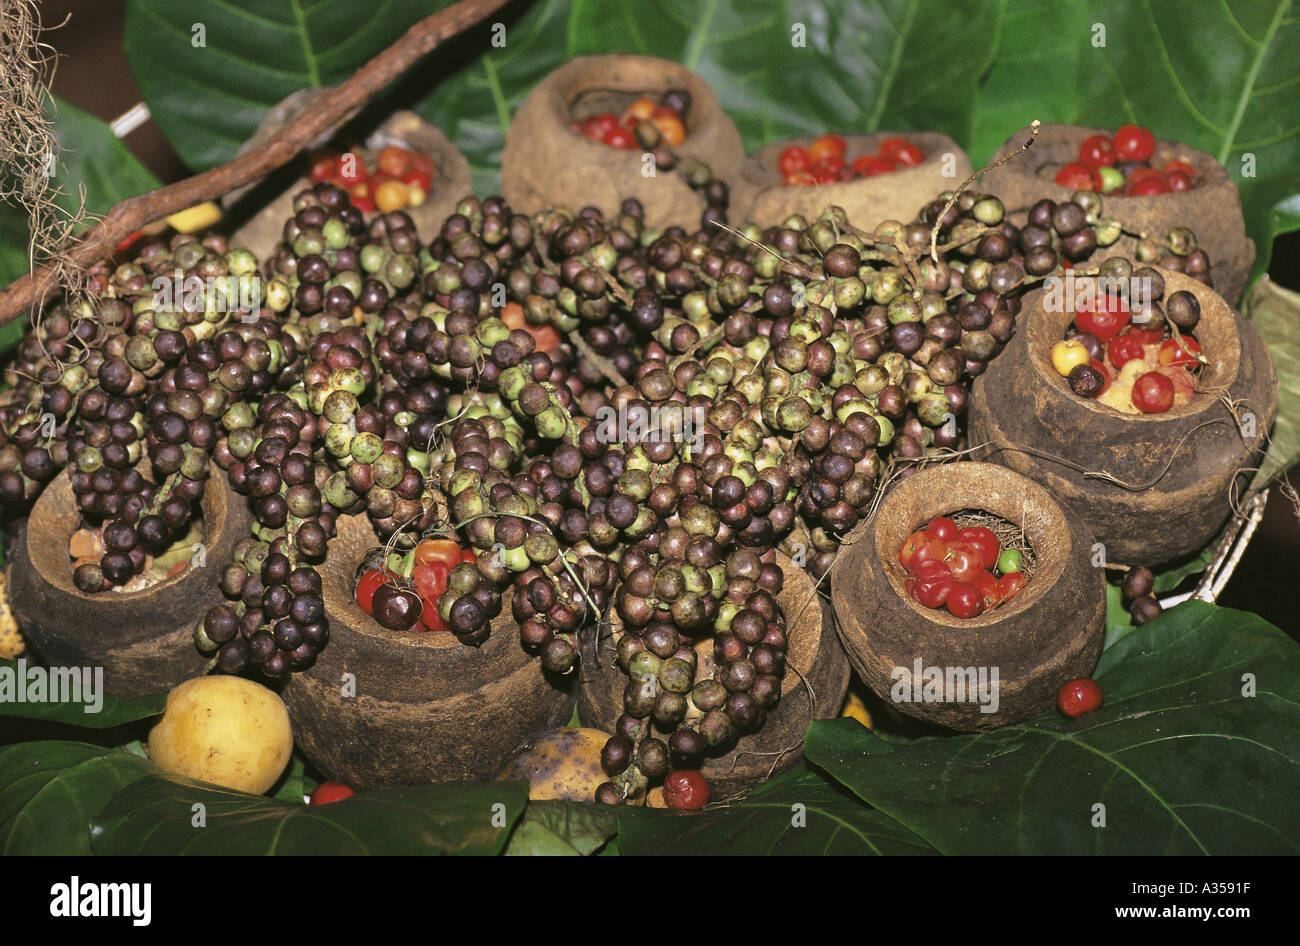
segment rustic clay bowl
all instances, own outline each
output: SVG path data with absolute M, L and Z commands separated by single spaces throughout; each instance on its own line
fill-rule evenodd
M 487 642 L 478 648 L 463 645 L 450 633 L 393 632 L 384 628 L 359 608 L 353 596 L 354 573 L 368 550 L 380 544 L 365 515 L 339 517 L 338 532 L 320 569 L 331 641 L 311 669 L 292 676 L 283 693 L 291 715 L 296 743 L 327 776 L 359 790 L 443 782 L 492 780 L 517 747 L 535 735 L 567 723 L 573 710 L 573 696 L 553 686 L 537 659 L 523 651 L 507 600 Z M 345 684 L 354 679 L 355 696 L 345 695 Z
M 570 129 L 570 123 L 604 111 L 619 112 L 641 95 L 657 98 L 672 87 L 686 88 L 692 98 L 684 142 L 672 150 L 680 159 L 694 158 L 707 164 L 716 178 L 730 182 L 739 172 L 745 155 L 739 132 L 719 104 L 714 92 L 702 78 L 678 63 L 646 56 L 605 55 L 577 57 L 542 79 L 519 108 L 509 129 L 501 161 L 503 195 L 517 212 L 532 213 L 555 207 L 598 207 L 609 220 L 616 216 L 624 198 L 638 198 L 644 207 L 646 226 L 658 229 L 678 224 L 693 232 L 706 205 L 701 195 L 689 187 L 678 170 L 643 174 L 646 163 L 642 149 L 622 150 L 589 140 Z
M 1277 410 L 1277 381 L 1267 349 L 1254 327 L 1212 290 L 1187 276 L 1165 270 L 1166 296 L 1184 289 L 1197 295 L 1203 313 L 1194 333 L 1211 363 L 1201 369 L 1197 393 L 1188 404 L 1161 414 L 1123 414 L 1093 400 L 1074 395 L 1050 363 L 1050 347 L 1063 337 L 1074 313 L 1047 311 L 1043 289 L 1027 295 L 1019 319 L 1020 328 L 1006 348 L 974 383 L 968 412 L 971 445 L 989 445 L 979 456 L 1014 469 L 1041 483 L 1085 518 L 1110 561 L 1139 565 L 1157 565 L 1197 551 L 1211 541 L 1231 515 L 1230 488 L 1245 491 Z M 1239 415 L 1253 414 L 1253 436 L 1235 421 L 1219 393 L 1236 401 Z M 1108 472 L 1132 489 L 1083 472 Z
M 245 499 L 232 491 L 220 470 L 208 479 L 201 503 L 206 565 L 192 566 L 174 578 L 138 592 L 86 594 L 75 588 L 68 552 L 69 539 L 81 523 L 67 470 L 49 483 L 18 530 L 15 554 L 8 567 L 11 604 L 20 624 L 35 650 L 52 666 L 103 666 L 105 691 L 125 698 L 162 692 L 202 671 L 204 662 L 193 641 L 193 626 L 209 607 L 224 600 L 219 585 L 222 565 L 230 560 L 235 543 L 248 533 L 251 521 Z
M 832 599 L 843 643 L 855 670 L 873 691 L 901 713 L 960 731 L 987 730 L 1030 718 L 1051 707 L 1061 684 L 1091 674 L 1102 649 L 1105 614 L 1105 572 L 1091 564 L 1092 537 L 1081 519 L 1037 484 L 1003 467 L 962 461 L 923 470 L 896 485 L 883 500 L 874 519 L 863 522 L 846 537 L 833 581 Z M 965 619 L 917 603 L 905 590 L 906 571 L 897 558 L 906 537 L 934 517 L 969 509 L 985 510 L 1022 526 L 1036 558 L 1036 568 L 1022 592 L 1006 603 L 975 618 Z M 979 700 L 929 702 L 894 697 L 916 697 L 911 683 L 917 660 L 926 668 L 985 668 L 990 682 L 992 668 L 998 669 L 997 712 L 982 712 Z

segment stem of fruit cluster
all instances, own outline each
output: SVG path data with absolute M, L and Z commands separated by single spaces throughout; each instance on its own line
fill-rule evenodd
M 979 170 L 973 173 L 956 189 L 940 214 L 938 215 L 931 233 L 930 248 L 930 255 L 935 265 L 939 264 L 937 241 L 942 222 L 961 194 L 970 184 L 987 172 L 1000 166 L 1028 150 L 1034 143 L 1041 128 L 1041 122 L 1036 119 L 1031 122 L 1029 138 L 1018 148 L 999 159 L 994 160 Z
M 150 192 L 121 201 L 84 234 L 67 255 L 67 260 L 83 269 L 108 254 L 130 234 L 173 213 L 223 195 L 288 163 L 322 134 L 341 123 L 430 51 L 504 6 L 508 0 L 462 0 L 415 23 L 399 39 L 318 100 L 314 107 L 295 117 L 262 144 L 220 166 Z M 57 269 L 45 265 L 14 281 L 0 293 L 0 326 L 13 320 L 60 289 Z

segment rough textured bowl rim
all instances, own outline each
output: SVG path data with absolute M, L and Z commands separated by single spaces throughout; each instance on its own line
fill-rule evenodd
M 1070 545 L 1056 546 L 1047 537 L 1051 529 L 1068 530 L 1068 522 L 1059 502 L 1048 490 L 1021 474 L 1002 466 L 974 461 L 963 461 L 926 468 L 891 489 L 883 501 L 870 525 L 870 537 L 885 576 L 898 595 L 917 616 L 930 623 L 960 630 L 993 630 L 1007 618 L 1031 609 L 1062 576 L 1069 558 Z M 981 509 L 1020 525 L 1036 555 L 1035 577 L 1012 601 L 972 618 L 957 618 L 945 610 L 928 608 L 915 601 L 905 588 L 906 570 L 897 559 L 899 547 L 890 541 L 897 533 L 888 522 L 892 511 L 910 500 L 913 493 L 930 488 L 935 489 L 936 500 L 916 503 L 932 509 L 931 517 L 969 509 Z M 987 493 L 967 496 L 961 491 L 967 484 L 942 484 L 943 480 L 961 479 L 979 475 L 997 477 L 1032 499 L 1035 507 L 1047 514 L 1048 522 L 1019 523 L 1010 507 L 997 503 L 1000 508 L 991 508 Z M 914 530 L 923 527 L 927 520 L 900 530 L 904 538 Z

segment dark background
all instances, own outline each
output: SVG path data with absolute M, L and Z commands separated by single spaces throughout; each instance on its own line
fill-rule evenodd
M 44 0 L 40 7 L 46 27 L 64 24 L 45 36 L 60 54 L 52 88 L 57 95 L 108 123 L 141 100 L 122 49 L 124 0 Z M 1264 520 L 1219 601 L 1221 605 L 1253 611 L 1294 636 L 1300 633 L 1300 514 L 1276 489 L 1272 490 Z M 154 122 L 148 122 L 127 136 L 124 143 L 159 178 L 168 183 L 189 175 Z M 1276 240 L 1269 275 L 1283 286 L 1300 291 L 1300 233 L 1291 233 Z M 1291 483 L 1300 488 L 1300 468 L 1291 472 Z M 1154 521 L 1150 527 L 1158 531 L 1163 524 Z

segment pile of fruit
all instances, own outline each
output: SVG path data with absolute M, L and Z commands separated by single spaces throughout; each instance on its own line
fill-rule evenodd
M 354 206 L 361 211 L 386 213 L 424 204 L 436 175 L 436 169 L 431 158 L 420 151 L 391 144 L 368 158 L 375 168 L 372 173 L 367 162 L 367 154 L 358 148 L 344 153 L 322 152 L 311 158 L 309 176 L 310 181 L 332 183 L 346 190 Z
M 297 194 L 279 247 L 262 261 L 217 235 L 141 239 L 130 257 L 91 268 L 94 303 L 56 303 L 15 350 L 0 411 L 0 498 L 11 508 L 30 501 L 66 466 L 83 520 L 105 538 L 102 558 L 77 566 L 79 587 L 123 586 L 188 532 L 210 475 L 224 475 L 249 504 L 255 522 L 228 562 L 211 561 L 227 599 L 199 620 L 194 639 L 218 672 L 278 678 L 310 666 L 330 637 L 319 570 L 340 516 L 367 514 L 386 550 L 361 576 L 356 600 L 386 628 L 445 630 L 469 646 L 483 643 L 507 602 L 522 643 L 552 673 L 572 672 L 583 647 L 621 623 L 618 664 L 629 677 L 596 797 L 617 804 L 757 732 L 780 699 L 788 645 L 778 548 L 820 577 L 886 482 L 965 447 L 961 424 L 971 382 L 1012 337 L 1024 292 L 1118 238 L 1091 194 L 1014 226 L 996 196 L 939 194 L 912 220 L 859 229 L 835 207 L 820 218 L 730 233 L 713 227 L 725 189 L 693 229 L 650 230 L 635 199 L 613 216 L 558 208 L 525 217 L 498 197 L 464 199 L 436 233 L 422 237 L 402 210 L 375 212 L 336 162 L 323 180 Z M 1013 558 L 974 530 L 945 548 L 949 611 L 977 613 L 1015 595 L 1024 580 Z M 195 306 L 160 306 L 152 282 L 176 271 L 215 283 L 230 277 L 239 293 L 208 292 Z M 690 776 L 665 786 L 665 798 L 707 798 Z M 700 680 L 698 642 L 711 641 L 714 671 Z M 383 151 L 377 169 L 402 185 L 395 154 Z M 887 156 L 905 165 L 917 157 L 904 141 Z
M 1055 344 L 1050 352 L 1054 369 L 1067 379 L 1071 390 L 1079 396 L 1092 398 L 1122 413 L 1158 414 L 1188 403 L 1196 392 L 1196 374 L 1206 359 L 1196 338 L 1188 333 L 1199 323 L 1200 307 L 1195 295 L 1185 290 L 1171 294 L 1162 307 L 1160 297 L 1150 304 L 1144 303 L 1135 314 L 1119 296 L 1107 295 L 1075 309 L 1074 326 L 1065 339 Z M 1155 273 L 1159 288 L 1163 298 L 1163 280 Z
M 1077 160 L 1066 164 L 1055 175 L 1054 182 L 1075 191 L 1093 191 L 1114 196 L 1146 196 L 1193 190 L 1196 185 L 1196 170 L 1188 161 L 1175 158 L 1168 160 L 1159 169 L 1150 164 L 1157 143 L 1151 130 L 1133 125 L 1124 125 L 1117 130 L 1113 137 L 1102 134 L 1088 136 L 1081 144 Z
M 859 155 L 850 160 L 846 157 L 847 145 L 843 137 L 832 134 L 822 134 L 807 149 L 797 146 L 788 147 L 779 155 L 778 168 L 785 185 L 811 186 L 865 178 L 891 172 L 900 168 L 920 165 L 926 159 L 921 149 L 903 137 L 891 137 L 882 142 L 876 153 Z
M 570 127 L 573 132 L 615 148 L 630 150 L 640 148 L 651 152 L 661 145 L 679 147 L 686 139 L 686 121 L 691 103 L 690 93 L 686 89 L 674 88 L 665 92 L 658 102 L 644 95 L 633 102 L 618 116 L 610 112 L 597 113 L 581 121 L 572 122 Z
M 933 609 L 945 608 L 955 617 L 972 618 L 998 607 L 1018 594 L 1026 584 L 1022 549 L 1003 547 L 998 537 L 987 525 L 959 527 L 952 517 L 937 516 L 907 538 L 900 549 L 899 562 L 908 572 L 905 585 L 909 594 L 923 606 Z

